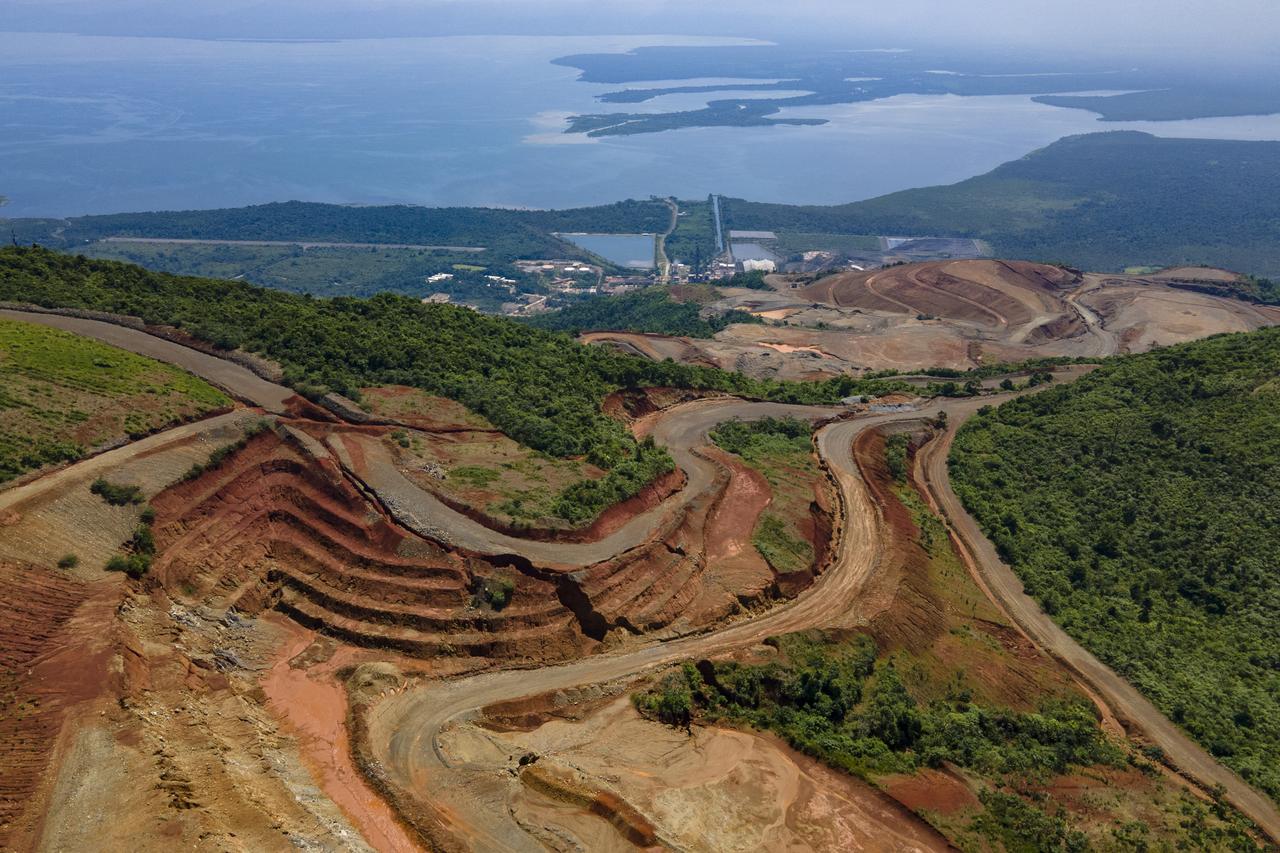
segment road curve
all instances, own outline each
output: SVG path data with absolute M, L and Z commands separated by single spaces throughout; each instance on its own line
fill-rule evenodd
M 1140 727 L 1178 769 L 1205 786 L 1222 785 L 1227 801 L 1249 817 L 1273 840 L 1280 840 L 1280 810 L 1183 733 L 1130 684 L 1087 651 L 1043 613 L 962 506 L 950 485 L 946 461 L 956 428 L 991 397 L 929 404 L 917 411 L 872 416 L 830 424 L 818 433 L 818 449 L 840 486 L 844 527 L 835 561 L 806 592 L 757 618 L 732 624 L 714 632 L 531 671 L 496 672 L 412 690 L 383 701 L 370 716 L 370 739 L 377 757 L 397 785 L 431 800 L 446 796 L 449 768 L 435 747 L 435 737 L 448 722 L 494 702 L 633 675 L 680 660 L 758 642 L 770 635 L 812 627 L 850 624 L 855 599 L 881 558 L 880 515 L 857 471 L 851 451 L 853 441 L 863 430 L 894 421 L 915 419 L 945 409 L 951 418 L 948 431 L 921 451 L 920 468 L 927 488 L 991 594 L 1033 641 L 1072 668 L 1117 713 Z M 294 391 L 263 379 L 242 366 L 129 327 L 64 315 L 3 309 L 0 317 L 59 328 L 178 366 L 265 410 L 280 413 Z M 670 449 L 690 480 L 674 500 L 686 502 L 710 485 L 711 467 L 692 451 L 715 424 L 726 419 L 789 415 L 817 419 L 831 416 L 833 409 L 731 400 L 706 400 L 682 405 L 655 428 L 655 438 Z M 550 553 L 594 563 L 626 549 L 626 541 L 642 541 L 658 522 L 653 510 L 624 525 L 625 536 L 578 544 L 538 543 L 506 537 L 522 552 L 537 560 L 544 546 Z M 73 466 L 76 472 L 148 451 L 240 414 L 233 413 L 214 420 L 181 426 Z M 10 506 L 56 484 L 71 468 L 5 492 L 0 504 Z M 486 813 L 468 825 L 477 831 L 476 849 L 511 849 L 484 827 L 494 816 Z M 475 523 L 493 543 L 498 534 L 439 504 L 440 510 L 454 515 L 458 530 Z M 1099 319 L 1081 311 L 1086 324 L 1097 334 Z M 1103 330 L 1099 343 L 1107 350 L 1115 341 Z M 463 797 L 455 805 L 461 815 L 469 801 Z M 419 495 L 431 496 L 406 481 Z
M 918 463 L 927 491 L 962 544 L 966 560 L 977 571 L 990 595 L 1035 643 L 1071 668 L 1120 718 L 1136 725 L 1161 749 L 1176 768 L 1207 789 L 1221 784 L 1228 802 L 1251 819 L 1273 840 L 1280 840 L 1280 811 L 1270 799 L 1258 792 L 1192 740 L 1126 680 L 1096 658 L 1055 623 L 1025 591 L 1014 571 L 1002 560 L 973 517 L 969 515 L 951 486 L 946 462 L 956 430 L 973 411 L 952 409 L 948 430 L 920 451 Z
M 0 317 L 52 327 L 98 340 L 107 344 L 180 367 L 250 404 L 278 414 L 286 413 L 285 400 L 295 396 L 295 392 L 283 386 L 264 379 L 241 365 L 150 334 L 139 329 L 96 320 L 58 314 L 0 309 Z
M 453 721 L 467 718 L 486 705 L 541 693 L 629 677 L 691 657 L 704 656 L 760 642 L 768 636 L 820 626 L 849 626 L 856 621 L 854 602 L 879 563 L 882 544 L 881 515 L 858 471 L 852 455 L 853 440 L 864 430 L 898 420 L 909 420 L 934 413 L 943 407 L 936 402 L 914 412 L 874 415 L 827 425 L 818 434 L 819 451 L 837 481 L 844 507 L 844 524 L 835 561 L 806 592 L 754 619 L 733 623 L 717 631 L 620 652 L 602 654 L 563 665 L 531 670 L 493 672 L 454 681 L 435 682 L 386 698 L 370 712 L 369 739 L 375 757 L 396 787 L 455 816 L 457 829 L 466 833 L 465 844 L 472 850 L 541 850 L 539 845 L 510 822 L 510 815 L 477 808 L 475 796 L 469 796 L 459 767 L 452 766 L 437 745 L 438 735 Z M 718 405 L 713 413 L 719 417 L 760 418 L 772 412 L 768 404 L 739 403 Z M 704 433 L 708 426 L 706 407 L 692 408 L 688 429 L 677 430 L 685 439 Z M 947 409 L 973 411 L 986 400 L 979 399 L 949 403 Z
M 614 532 L 596 541 L 576 543 L 545 542 L 512 536 L 494 530 L 444 504 L 436 496 L 418 486 L 397 469 L 386 446 L 376 437 L 356 435 L 347 436 L 361 447 L 366 463 L 357 476 L 369 487 L 398 522 L 418 534 L 479 554 L 515 554 L 546 565 L 585 566 L 604 561 L 646 542 L 670 515 L 710 489 L 718 471 L 715 465 L 693 451 L 706 442 L 707 433 L 717 424 L 735 417 L 795 417 L 813 420 L 834 417 L 844 409 L 772 403 L 746 403 L 735 398 L 719 398 L 692 402 L 679 407 L 678 416 L 663 415 L 652 432 L 656 442 L 669 449 L 678 467 L 687 475 L 685 486 L 658 506 L 631 519 Z

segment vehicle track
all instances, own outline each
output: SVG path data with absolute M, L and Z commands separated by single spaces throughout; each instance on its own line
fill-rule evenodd
M 927 490 L 961 544 L 964 558 L 981 577 L 981 584 L 1030 639 L 1068 667 L 1098 695 L 1122 721 L 1141 730 L 1154 744 L 1158 745 L 1175 768 L 1205 789 L 1221 784 L 1228 802 L 1255 822 L 1272 840 L 1280 840 L 1280 811 L 1271 800 L 1251 787 L 1231 770 L 1219 762 L 1183 732 L 1133 686 L 1068 635 L 1025 593 L 1021 582 L 1011 568 L 1001 560 L 995 548 L 972 517 L 964 509 L 949 480 L 947 457 L 957 429 L 973 411 L 952 411 L 947 431 L 921 450 L 918 465 Z
M 733 623 L 715 631 L 536 670 L 494 672 L 455 681 L 437 682 L 395 695 L 376 706 L 370 716 L 370 743 L 392 783 L 427 802 L 447 802 L 477 850 L 511 850 L 511 838 L 534 842 L 503 812 L 515 835 L 498 830 L 491 810 L 464 820 L 473 802 L 448 785 L 456 771 L 437 748 L 436 739 L 443 727 L 490 704 L 565 688 L 634 676 L 677 661 L 756 643 L 771 635 L 818 626 L 846 626 L 856 622 L 855 601 L 882 556 L 881 517 L 851 457 L 853 440 L 866 429 L 947 411 L 951 425 L 943 436 L 923 448 L 920 466 L 926 486 L 988 590 L 1032 640 L 1077 672 L 1123 720 L 1143 731 L 1177 769 L 1204 786 L 1222 785 L 1226 800 L 1254 821 L 1274 841 L 1280 841 L 1280 809 L 1185 735 L 1130 684 L 1069 637 L 1027 596 L 1013 571 L 1004 564 L 951 488 L 945 460 L 957 427 L 993 397 L 933 403 L 915 411 L 871 416 L 829 424 L 818 432 L 818 451 L 840 488 L 842 518 L 835 560 L 806 592 L 756 618 Z M 5 310 L 0 315 L 68 330 L 182 367 L 268 410 L 276 410 L 293 392 L 262 379 L 241 366 L 129 327 L 61 315 Z M 780 412 L 816 418 L 830 416 L 832 409 L 711 399 L 681 405 L 669 418 L 662 436 L 682 464 L 715 424 L 734 417 L 753 419 Z M 10 506 L 56 486 L 65 478 L 115 466 L 122 459 L 148 452 L 243 413 L 232 413 L 208 421 L 176 427 L 8 491 L 3 502 Z M 1081 314 L 1092 329 L 1100 326 L 1090 312 Z M 691 472 L 687 494 L 697 494 Z
M 548 542 L 516 537 L 496 531 L 444 504 L 438 498 L 411 481 L 395 467 L 388 451 L 378 439 L 365 436 L 350 437 L 361 445 L 367 464 L 357 475 L 375 493 L 397 522 L 414 532 L 472 552 L 491 555 L 517 554 L 536 562 L 566 566 L 586 566 L 608 560 L 647 541 L 666 518 L 709 489 L 717 476 L 718 466 L 695 452 L 716 424 L 731 419 L 749 405 L 752 417 L 795 417 L 811 419 L 828 418 L 840 413 L 842 409 L 774 403 L 745 403 L 735 398 L 716 398 L 691 402 L 680 407 L 680 417 L 662 417 L 652 433 L 656 441 L 670 450 L 677 465 L 687 474 L 685 487 L 651 510 L 636 516 L 608 536 L 595 541 L 576 543 Z
M 369 729 L 374 756 L 395 786 L 450 815 L 463 845 L 476 851 L 541 850 L 536 840 L 524 833 L 504 809 L 484 808 L 467 785 L 470 767 L 452 764 L 439 747 L 438 736 L 454 722 L 465 720 L 487 705 L 562 689 L 632 677 L 687 658 L 708 655 L 760 642 L 769 636 L 810 628 L 851 626 L 858 621 L 854 602 L 880 561 L 883 541 L 881 515 L 857 470 L 852 453 L 853 440 L 866 429 L 935 414 L 943 405 L 934 403 L 918 411 L 878 415 L 830 424 L 818 432 L 819 451 L 840 488 L 844 520 L 836 559 L 807 591 L 761 616 L 731 624 L 719 630 L 621 652 L 603 654 L 564 665 L 532 670 L 493 672 L 455 681 L 430 683 L 383 700 L 370 714 Z M 741 402 L 719 406 L 713 413 L 720 419 L 764 417 L 770 411 L 761 404 Z M 688 441 L 703 439 L 715 421 L 698 410 L 680 435 Z M 948 404 L 947 409 L 975 410 L 985 399 Z
M 1280 815 L 1274 805 L 1188 738 L 1122 678 L 1077 644 L 1025 595 L 1013 571 L 1003 564 L 951 490 L 945 462 L 955 428 L 993 398 L 980 398 L 956 402 L 932 403 L 916 411 L 873 416 L 830 424 L 818 432 L 819 452 L 839 486 L 843 512 L 836 559 L 808 591 L 756 618 L 727 625 L 719 630 L 536 670 L 493 672 L 459 680 L 426 684 L 388 698 L 372 710 L 368 724 L 374 756 L 394 786 L 450 816 L 453 829 L 468 848 L 480 851 L 542 849 L 502 808 L 484 808 L 466 780 L 495 769 L 452 764 L 439 746 L 439 735 L 452 725 L 474 717 L 485 706 L 558 690 L 630 678 L 676 662 L 758 643 L 768 636 L 817 627 L 848 627 L 858 623 L 857 598 L 880 562 L 884 544 L 880 507 L 874 504 L 852 456 L 853 442 L 863 431 L 897 421 L 915 420 L 946 409 L 951 425 L 943 436 L 927 445 L 920 466 L 928 486 L 981 576 L 982 585 L 1038 646 L 1070 668 L 1109 709 L 1163 749 L 1174 767 L 1204 788 L 1222 784 L 1228 800 L 1273 839 L 1280 838 Z M 719 417 L 764 417 L 754 403 L 718 406 Z M 685 440 L 695 440 L 710 427 L 704 413 L 680 433 Z

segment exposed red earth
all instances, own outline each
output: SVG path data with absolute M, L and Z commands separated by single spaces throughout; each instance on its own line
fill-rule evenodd
M 602 850 L 661 845 L 706 849 L 758 849 L 761 839 L 793 849 L 943 849 L 945 840 L 913 814 L 922 797 L 918 777 L 885 781 L 882 790 L 816 765 L 766 735 L 712 727 L 687 735 L 638 717 L 624 696 L 639 680 L 681 659 L 752 654 L 768 635 L 817 627 L 870 630 L 885 642 L 945 657 L 954 651 L 936 616 L 950 606 L 920 583 L 901 514 L 874 465 L 879 432 L 948 410 L 953 425 L 991 398 L 922 405 L 918 411 L 858 415 L 823 425 L 814 444 L 832 483 L 829 532 L 814 524 L 820 572 L 783 584 L 749 544 L 752 527 L 769 500 L 767 482 L 708 444 L 707 433 L 724 419 L 790 415 L 825 422 L 841 410 L 664 395 L 621 395 L 608 405 L 671 451 L 684 477 L 677 489 L 616 512 L 579 542 L 521 538 L 450 506 L 403 474 L 385 437 L 397 426 L 342 423 L 242 367 L 244 375 L 167 348 L 168 356 L 245 400 L 271 404 L 270 424 L 220 463 L 184 480 L 185 471 L 241 436 L 262 412 L 243 410 L 150 437 L 0 494 L 0 566 L 16 595 L 8 620 L 22 635 L 3 698 L 32 711 L 0 735 L 18 749 L 1 830 L 20 848 L 169 850 L 181 845 L 252 851 L 337 843 L 347 849 L 538 849 L 571 842 Z M 988 635 L 1012 663 L 975 676 L 1008 698 L 1074 682 L 1201 785 L 1226 784 L 1229 800 L 1278 838 L 1275 809 L 1214 761 L 1179 746 L 1180 733 L 1153 709 L 1130 701 L 1125 683 L 1048 632 L 1028 629 L 1015 590 L 993 580 L 987 555 L 969 547 L 989 608 L 1013 616 L 1013 626 L 993 623 Z M 155 510 L 157 557 L 149 576 L 136 582 L 98 570 L 137 525 L 139 508 L 108 507 L 86 489 L 99 473 L 139 483 Z M 984 312 L 964 293 L 954 305 L 974 327 L 1035 329 L 1033 305 L 1006 293 L 998 276 L 986 285 L 1012 300 Z M 156 337 L 105 323 L 115 346 L 151 348 Z M 936 778 L 942 811 L 972 806 L 950 778 Z M 945 486 L 944 449 L 921 466 L 932 495 Z M 86 558 L 68 575 L 50 567 L 74 537 Z M 1065 656 L 1069 666 L 1051 677 L 1041 662 Z M 548 757 L 527 769 L 520 748 Z M 964 512 L 939 500 L 955 527 Z M 1081 311 L 1082 336 L 1097 326 Z M 1056 781 L 1066 797 L 1079 780 Z M 1046 276 L 1046 305 L 1059 286 Z M 904 303 L 917 291 L 888 291 Z M 509 582 L 508 600 L 490 594 Z
M 898 370 L 904 373 L 934 367 L 964 370 L 996 362 L 1015 362 L 1042 356 L 1091 357 L 1139 351 L 1221 332 L 1244 331 L 1280 323 L 1280 309 L 1235 299 L 1223 287 L 1237 277 L 1224 271 L 1186 268 L 1146 276 L 1081 273 L 1059 267 L 1018 261 L 964 260 L 906 264 L 871 271 L 834 274 L 810 284 L 806 280 L 773 275 L 773 292 L 727 288 L 714 308 L 747 311 L 765 320 L 764 324 L 734 324 L 708 339 L 598 331 L 583 334 L 582 340 L 657 360 L 665 358 L 692 364 L 709 364 L 762 378 L 813 379 L 860 371 Z

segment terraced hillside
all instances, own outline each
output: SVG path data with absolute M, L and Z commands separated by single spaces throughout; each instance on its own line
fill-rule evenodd
M 999 329 L 1017 340 L 1034 335 L 1049 336 L 1051 327 L 1056 336 L 1070 336 L 1074 318 L 1061 298 L 1079 281 L 1078 275 L 1059 267 L 1021 262 L 991 261 L 962 261 L 958 262 L 914 264 L 864 273 L 843 274 L 830 277 L 805 290 L 805 295 L 837 306 L 892 313 L 941 317 L 985 329 Z
M 418 657 L 472 656 L 489 660 L 558 660 L 585 655 L 611 636 L 695 629 L 779 593 L 793 595 L 814 578 L 809 564 L 782 586 L 768 566 L 721 565 L 707 556 L 704 542 L 742 549 L 752 524 L 741 525 L 741 510 L 728 504 L 746 473 L 739 467 L 706 460 L 711 489 L 664 513 L 653 535 L 632 548 L 580 565 L 569 564 L 577 552 L 591 553 L 591 545 L 546 547 L 546 554 L 563 554 L 564 564 L 507 554 L 498 540 L 490 555 L 450 545 L 446 517 L 431 516 L 443 528 L 434 539 L 415 534 L 368 499 L 369 483 L 378 483 L 377 469 L 392 464 L 373 453 L 366 434 L 320 424 L 283 422 L 168 490 L 154 499 L 157 554 L 151 573 L 182 600 L 210 600 L 252 615 L 277 607 L 297 621 L 356 645 L 392 650 Z M 475 523 L 448 510 L 460 523 Z
M 218 389 L 174 367 L 69 333 L 0 317 L 0 483 L 42 466 L 76 459 L 99 447 L 144 435 L 230 405 L 230 399 Z

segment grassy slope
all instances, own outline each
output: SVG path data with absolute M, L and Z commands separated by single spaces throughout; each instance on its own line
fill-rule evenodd
M 558 495 L 570 485 L 584 480 L 599 479 L 603 472 L 581 460 L 554 458 L 520 445 L 498 431 L 484 419 L 452 401 L 404 388 L 363 388 L 363 399 L 370 412 L 378 416 L 405 418 L 415 426 L 441 425 L 451 431 L 397 431 L 383 439 L 391 451 L 398 455 L 412 480 L 461 504 L 472 507 L 505 524 L 561 527 L 567 522 L 555 516 Z
M 1069 137 L 981 176 L 952 185 L 903 191 L 862 202 L 830 207 L 798 207 L 731 200 L 725 204 L 731 227 L 855 234 L 938 235 L 978 237 L 992 243 L 997 256 L 1059 261 L 1090 269 L 1119 270 L 1135 264 L 1169 265 L 1200 263 L 1263 275 L 1280 274 L 1280 255 L 1274 251 L 1280 240 L 1280 143 L 1162 139 L 1131 131 Z
M 28 323 L 0 320 L 0 482 L 47 464 L 73 460 L 96 447 L 130 436 L 136 437 L 230 404 L 230 400 L 217 389 L 181 370 L 76 335 Z
M 1076 383 L 1004 405 L 977 418 L 959 433 L 951 461 L 956 490 L 1034 595 L 1069 632 L 1134 683 L 1197 740 L 1253 784 L 1280 801 L 1280 636 L 1275 619 L 1280 603 L 1280 328 L 1244 335 L 1221 336 L 1144 355 L 1115 359 Z

